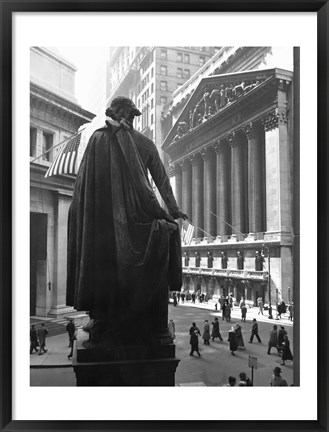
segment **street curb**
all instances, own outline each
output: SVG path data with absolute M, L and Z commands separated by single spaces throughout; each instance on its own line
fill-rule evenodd
M 43 365 L 30 365 L 30 369 L 34 369 L 51 368 L 67 368 L 72 367 L 73 369 L 73 365 L 71 364 L 47 364 Z

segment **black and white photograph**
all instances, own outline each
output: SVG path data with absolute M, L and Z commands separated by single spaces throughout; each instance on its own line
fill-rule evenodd
M 169 421 L 226 421 L 257 421 L 316 421 L 319 401 L 317 391 L 320 299 L 317 286 L 317 145 L 317 13 L 266 13 L 126 12 L 16 14 L 13 24 L 13 224 L 12 357 L 13 419 L 51 421 Z
M 297 189 L 298 149 L 296 122 L 299 98 L 299 47 L 148 46 L 99 48 L 99 66 L 81 61 L 88 51 L 81 48 L 31 47 L 30 104 L 30 343 L 31 385 L 122 386 L 268 386 L 299 386 L 299 345 L 298 305 L 299 277 L 294 269 L 299 267 L 298 213 Z M 74 57 L 93 79 L 80 88 L 75 85 L 79 69 L 74 62 Z M 79 94 L 88 87 L 89 106 L 81 104 Z

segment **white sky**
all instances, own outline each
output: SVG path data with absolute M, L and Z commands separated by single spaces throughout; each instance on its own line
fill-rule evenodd
M 108 47 L 73 47 L 68 46 L 64 47 L 56 47 L 55 50 L 63 57 L 71 63 L 78 69 L 75 76 L 75 95 L 79 103 L 83 108 L 92 112 L 98 114 L 99 105 L 97 105 L 100 80 L 104 80 L 104 84 L 105 86 L 105 69 L 108 52 Z M 54 49 L 53 47 L 49 49 Z M 104 93 L 106 89 L 104 88 Z

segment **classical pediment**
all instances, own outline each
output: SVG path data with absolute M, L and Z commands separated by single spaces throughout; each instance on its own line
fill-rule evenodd
M 275 68 L 272 69 L 242 72 L 220 75 L 211 76 L 201 80 L 197 88 L 190 98 L 173 127 L 170 131 L 165 140 L 162 147 L 166 151 L 170 147 L 176 145 L 179 141 L 200 129 L 207 122 L 215 117 L 220 119 L 227 111 L 234 113 L 233 106 L 239 104 L 240 107 L 242 100 L 246 99 L 251 100 L 253 96 L 257 93 L 259 89 L 281 82 L 285 83 L 291 80 L 292 73 Z

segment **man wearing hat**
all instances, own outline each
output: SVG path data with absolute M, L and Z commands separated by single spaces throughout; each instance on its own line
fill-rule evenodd
M 270 381 L 270 386 L 288 386 L 287 381 L 282 377 L 281 373 L 282 371 L 280 367 L 275 367 L 273 371 L 274 373 Z
M 110 341 L 115 345 L 131 344 L 131 328 L 140 328 L 135 342 L 144 344 L 163 333 L 162 322 L 168 323 L 167 288 L 180 292 L 182 281 L 182 270 L 180 236 L 176 219 L 187 217 L 178 207 L 165 169 L 154 143 L 133 128 L 134 117 L 142 115 L 131 99 L 117 96 L 106 111 L 108 119 L 105 126 L 95 131 L 89 140 L 77 175 L 73 197 L 69 212 L 68 228 L 67 304 L 78 310 L 90 311 L 91 324 L 85 329 L 90 332 L 89 347 Z M 161 208 L 147 174 L 150 173 L 166 207 Z

